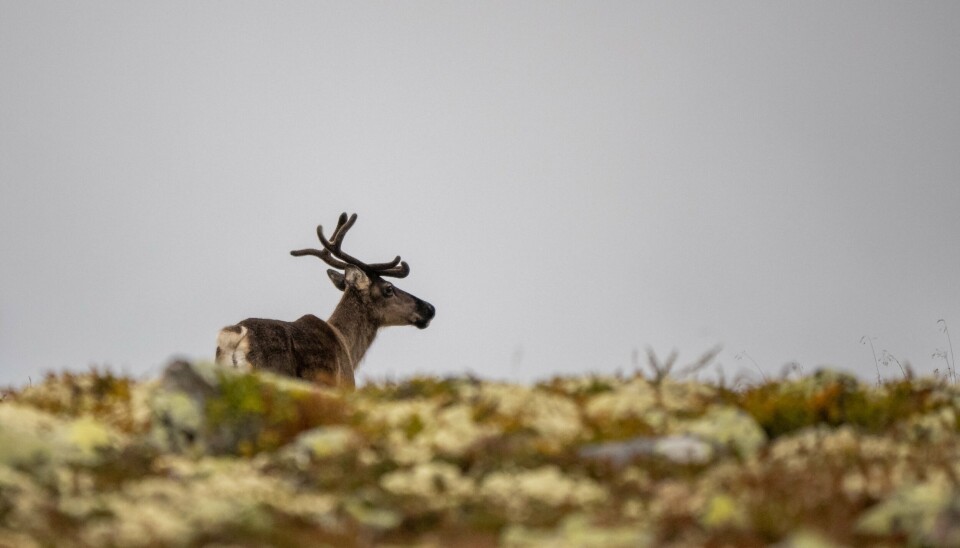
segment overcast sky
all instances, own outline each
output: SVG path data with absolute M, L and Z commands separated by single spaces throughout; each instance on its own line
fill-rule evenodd
M 291 320 L 310 312 L 326 319 L 340 297 L 316 258 L 293 258 L 289 250 L 316 246 L 315 225 L 334 225 L 341 210 L 360 214 L 343 248 L 371 262 L 403 255 L 412 273 L 397 285 L 437 306 L 430 329 L 390 328 L 381 333 L 360 370 L 360 378 L 467 372 L 490 378 L 529 380 L 560 374 L 631 370 L 634 350 L 678 351 L 687 361 L 722 343 L 718 360 L 729 373 L 759 365 L 769 375 L 796 361 L 808 372 L 825 363 L 875 379 L 874 357 L 862 337 L 926 374 L 945 364 L 932 354 L 949 346 L 940 318 L 960 341 L 960 2 L 480 2 L 0 2 L 0 384 L 25 383 L 47 370 L 105 365 L 137 376 L 157 374 L 172 355 L 212 359 L 218 329 L 250 316 Z M 880 367 L 885 378 L 900 376 L 892 364 Z

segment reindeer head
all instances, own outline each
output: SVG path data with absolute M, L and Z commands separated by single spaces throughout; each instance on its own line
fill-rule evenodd
M 291 251 L 294 256 L 312 255 L 320 258 L 338 270 L 328 269 L 327 273 L 334 285 L 348 297 L 354 299 L 365 313 L 379 326 L 414 325 L 421 329 L 426 328 L 436 312 L 432 305 L 394 286 L 384 277 L 403 278 L 409 274 L 409 265 L 398 256 L 390 262 L 367 264 L 342 251 L 341 247 L 344 236 L 357 220 L 357 214 L 348 217 L 346 213 L 342 213 L 330 240 L 326 239 L 321 225 L 317 227 L 317 234 L 324 250 L 306 249 Z

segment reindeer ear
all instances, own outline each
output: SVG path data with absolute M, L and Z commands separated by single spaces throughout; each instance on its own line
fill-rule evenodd
M 343 292 L 346 288 L 345 276 L 341 273 L 337 271 L 332 269 L 328 269 L 327 272 L 328 276 L 331 280 L 337 289 Z
M 368 276 L 361 270 L 352 266 L 348 266 L 345 270 L 345 280 L 346 284 L 362 291 L 369 289 L 371 282 Z

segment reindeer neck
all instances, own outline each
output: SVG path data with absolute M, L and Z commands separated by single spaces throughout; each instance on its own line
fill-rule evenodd
M 355 370 L 374 340 L 379 326 L 369 315 L 366 309 L 356 296 L 348 290 L 344 294 L 340 302 L 330 317 L 328 323 L 337 329 L 344 339 L 350 353 L 352 364 Z

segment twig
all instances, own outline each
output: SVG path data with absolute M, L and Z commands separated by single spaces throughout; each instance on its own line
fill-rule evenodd
M 676 374 L 678 378 L 684 378 L 700 371 L 712 362 L 722 349 L 722 347 L 718 345 L 704 353 L 701 357 L 691 364 L 680 369 Z
M 884 349 L 882 352 L 882 356 L 881 361 L 886 367 L 892 359 L 899 367 L 904 378 L 907 378 L 907 374 L 903 366 L 899 360 L 891 353 Z
M 658 385 L 669 375 L 675 364 L 677 357 L 677 351 L 674 349 L 663 363 L 660 362 L 652 348 L 647 347 L 646 351 L 649 365 L 654 373 L 653 384 Z
M 759 364 L 744 350 L 739 353 L 740 354 L 735 355 L 735 359 L 741 360 L 745 357 L 751 361 L 754 365 L 757 370 L 760 374 L 764 382 L 769 382 L 769 379 L 759 366 Z
M 877 372 L 877 381 L 878 387 L 881 383 L 881 376 L 879 366 L 879 361 L 877 357 L 873 343 L 871 338 L 865 335 L 860 338 L 861 344 L 869 343 L 874 359 Z
M 937 323 L 942 325 L 942 332 L 946 335 L 950 352 L 950 359 L 948 362 L 948 376 L 952 377 L 952 381 L 956 384 L 957 379 L 954 353 L 951 340 L 946 322 L 944 319 L 939 319 Z

